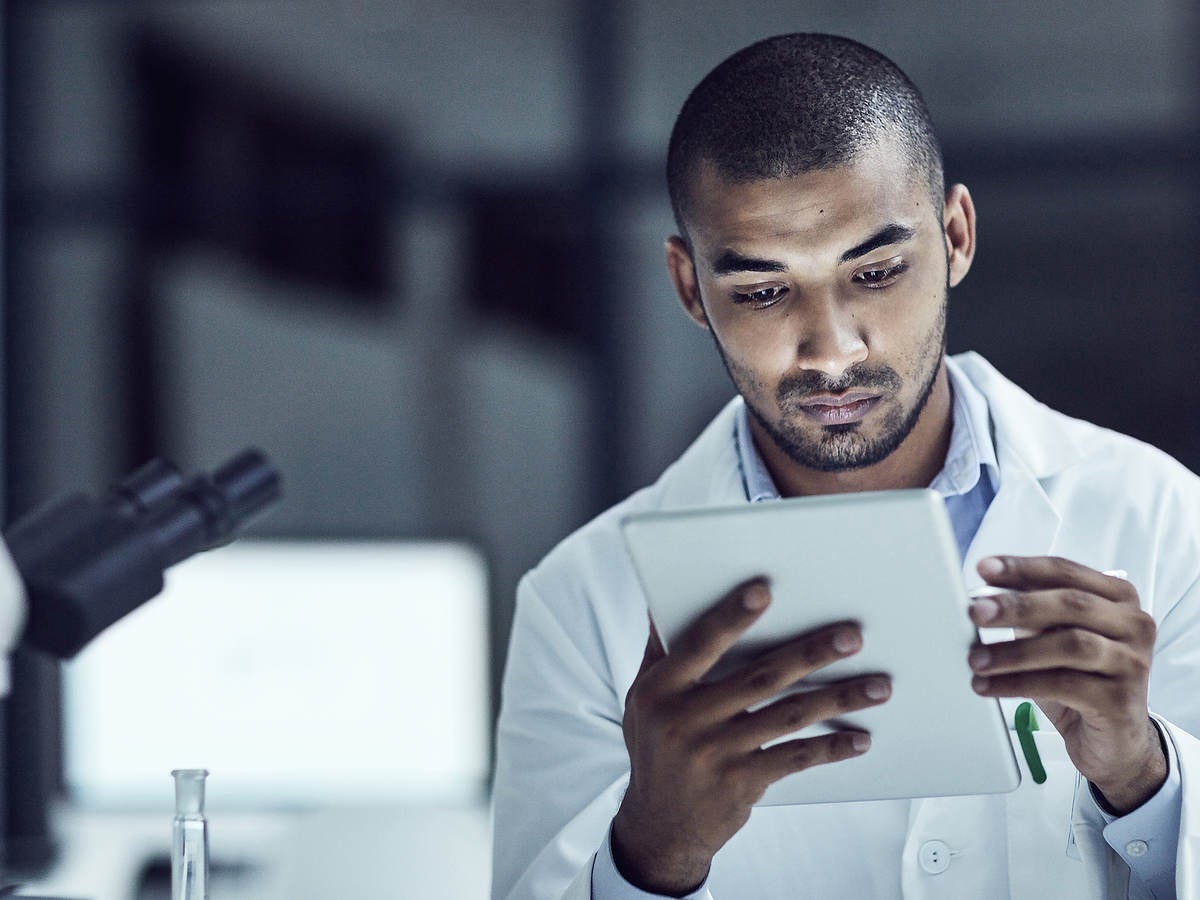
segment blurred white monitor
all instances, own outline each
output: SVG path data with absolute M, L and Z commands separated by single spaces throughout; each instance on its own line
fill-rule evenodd
M 483 798 L 490 762 L 487 572 L 483 557 L 468 545 L 450 542 L 315 542 L 245 540 L 195 557 L 169 571 L 164 592 L 101 635 L 64 669 L 65 778 L 73 800 L 100 808 L 160 806 L 171 797 L 171 769 L 187 767 L 209 768 L 208 796 L 212 805 L 250 808 L 339 804 L 472 802 Z

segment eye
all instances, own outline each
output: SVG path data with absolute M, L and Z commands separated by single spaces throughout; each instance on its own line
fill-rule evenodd
M 756 308 L 764 308 L 772 305 L 779 301 L 787 292 L 787 288 L 779 285 L 774 285 L 751 291 L 733 293 L 733 301 L 738 304 L 744 304 Z
M 867 288 L 876 289 L 889 286 L 909 267 L 904 262 L 888 260 L 889 264 L 885 264 L 860 270 L 853 275 L 853 280 Z

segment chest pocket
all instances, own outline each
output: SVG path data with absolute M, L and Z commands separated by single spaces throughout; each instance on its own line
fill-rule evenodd
M 1088 790 L 1067 755 L 1063 739 L 1035 706 L 1039 729 L 1031 733 L 1047 779 L 1041 784 L 1035 782 L 1013 724 L 1016 707 L 1023 701 L 1005 699 L 1001 704 L 1010 729 L 1009 734 L 1022 776 L 1020 787 L 1005 796 L 1010 893 L 1013 898 L 1054 898 L 1058 900 L 1071 900 L 1095 897 L 1097 888 L 1074 843 L 1071 832 L 1072 812 L 1076 789 Z

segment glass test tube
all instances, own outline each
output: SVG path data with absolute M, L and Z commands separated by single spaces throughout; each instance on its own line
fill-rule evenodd
M 208 884 L 209 854 L 207 821 L 204 815 L 205 778 L 210 774 L 206 769 L 178 769 L 171 772 L 175 780 L 176 809 L 173 824 L 172 855 L 172 883 L 171 900 L 208 900 Z

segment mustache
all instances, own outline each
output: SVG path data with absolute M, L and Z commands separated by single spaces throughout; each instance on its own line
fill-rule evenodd
M 836 394 L 853 389 L 878 391 L 882 393 L 896 393 L 902 385 L 902 380 L 895 370 L 886 365 L 872 366 L 857 364 L 845 371 L 842 376 L 835 380 L 816 370 L 806 370 L 785 377 L 779 384 L 777 390 L 777 399 L 781 410 L 792 404 L 802 404 L 807 397 L 818 394 Z

